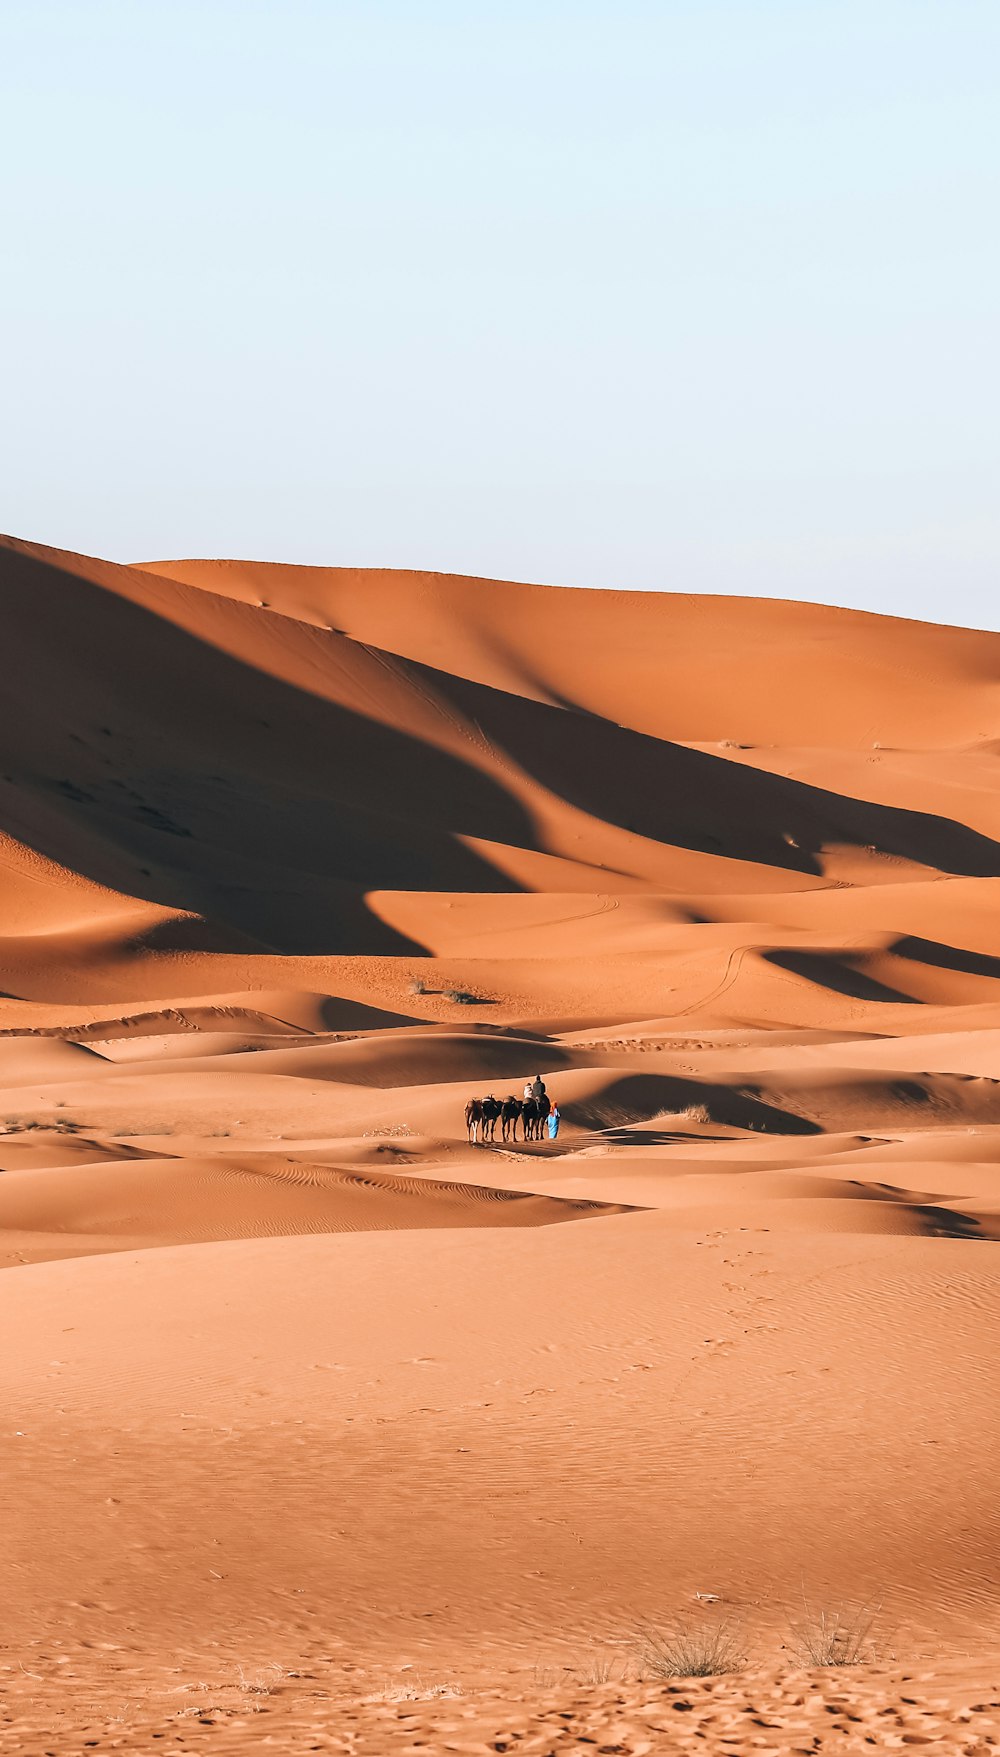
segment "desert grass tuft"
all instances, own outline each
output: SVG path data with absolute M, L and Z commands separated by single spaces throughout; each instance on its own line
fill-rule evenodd
M 872 1625 L 880 1607 L 869 1604 L 833 1607 L 827 1606 L 813 1607 L 803 1599 L 802 1612 L 790 1625 L 790 1648 L 802 1665 L 813 1667 L 847 1667 L 870 1663 L 876 1656 L 875 1646 L 871 1638 Z
M 712 1626 L 678 1625 L 667 1631 L 644 1625 L 637 1631 L 631 1644 L 641 1676 L 656 1679 L 707 1677 L 731 1673 L 741 1670 L 745 1662 L 745 1655 L 738 1632 L 729 1624 L 724 1622 Z
M 409 1682 L 400 1684 L 388 1684 L 383 1688 L 362 1699 L 367 1702 L 380 1702 L 393 1703 L 462 1697 L 465 1693 L 462 1686 L 456 1682 L 427 1682 L 419 1677 Z
M 690 1105 L 678 1113 L 681 1119 L 704 1125 L 712 1122 L 711 1113 L 706 1105 L 699 1103 Z
M 613 1658 L 605 1655 L 596 1655 L 583 1669 L 580 1675 L 584 1683 L 595 1685 L 607 1683 L 615 1678 L 615 1662 Z
M 290 1675 L 274 1662 L 258 1668 L 256 1673 L 249 1674 L 241 1664 L 237 1664 L 238 1680 L 237 1688 L 243 1693 L 249 1695 L 271 1695 L 282 1681 Z
M 14 1117 L 6 1117 L 0 1125 L 0 1134 L 6 1135 L 45 1130 L 58 1133 L 73 1134 L 79 1132 L 82 1126 L 79 1122 L 71 1118 L 58 1116 L 46 1121 L 33 1117 Z

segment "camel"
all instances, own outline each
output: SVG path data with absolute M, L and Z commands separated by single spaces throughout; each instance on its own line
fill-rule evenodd
M 483 1127 L 483 1139 L 494 1140 L 497 1121 L 502 1117 L 502 1103 L 490 1093 L 482 1101 Z
M 523 1100 L 522 1109 L 523 1134 L 525 1140 L 541 1140 L 545 1122 L 552 1107 L 548 1094 Z
M 517 1136 L 517 1124 L 522 1115 L 522 1101 L 510 1094 L 503 1102 L 501 1114 L 502 1141 L 512 1140 L 516 1142 Z
M 496 1124 L 502 1113 L 502 1104 L 492 1094 L 482 1099 L 472 1098 L 466 1104 L 465 1115 L 470 1144 L 476 1144 L 480 1136 L 483 1142 L 495 1139 Z

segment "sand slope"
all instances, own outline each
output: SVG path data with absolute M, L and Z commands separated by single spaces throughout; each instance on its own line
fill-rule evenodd
M 1000 1203 L 1000 637 L 799 605 L 543 588 L 415 574 L 186 561 L 128 568 L 5 539 L 0 548 L 6 686 L 0 704 L 0 1285 L 4 1579 L 9 1696 L 40 1730 L 58 1673 L 81 1680 L 58 1749 L 85 1749 L 85 1714 L 133 1693 L 122 1746 L 184 1727 L 167 1695 L 214 1679 L 195 1740 L 263 1739 L 263 1721 L 231 1698 L 238 1666 L 273 1666 L 283 1749 L 312 1748 L 311 1688 L 339 1703 L 346 1748 L 504 1748 L 518 1734 L 560 1750 L 557 1720 L 616 1750 L 801 1748 L 870 1748 L 883 1718 L 894 1740 L 973 1750 L 996 1721 L 983 1660 L 999 1627 L 994 1403 Z M 620 1665 L 637 1629 L 715 1617 L 738 1626 L 757 1682 L 703 1687 L 668 1745 L 666 1696 Z M 872 1613 L 883 1667 L 843 1696 L 788 1671 L 787 1628 L 803 1597 Z M 517 1092 L 539 1072 L 563 1111 L 558 1142 L 467 1141 L 466 1097 Z M 400 1708 L 409 1668 L 476 1694 L 470 1710 Z M 963 1652 L 972 1670 L 908 1701 L 900 1667 L 947 1668 Z M 619 1694 L 586 1684 L 592 1654 L 614 1658 Z

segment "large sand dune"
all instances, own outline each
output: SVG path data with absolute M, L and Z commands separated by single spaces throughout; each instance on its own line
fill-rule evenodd
M 890 1712 L 894 1742 L 997 1737 L 985 1671 L 1000 1625 L 996 1356 L 1000 1341 L 1000 637 L 795 604 L 552 589 L 441 576 L 190 561 L 128 568 L 6 539 L 0 547 L 5 686 L 0 705 L 0 1311 L 3 1323 L 4 1629 L 14 1749 L 84 1749 L 88 1735 L 140 1751 L 162 1733 L 250 1747 L 267 1733 L 234 1680 L 281 1674 L 282 1749 L 406 1749 L 566 1748 L 570 1719 L 609 1750 L 749 1748 L 770 1725 L 775 1749 L 867 1749 Z M 671 1705 L 633 1675 L 636 1630 L 716 1621 L 735 1628 L 760 1681 L 689 1703 L 686 1742 L 654 1729 Z M 788 1671 L 803 1601 L 871 1614 L 882 1670 L 852 1675 L 841 1743 L 809 1744 L 811 1703 L 829 1730 L 842 1698 Z M 563 1111 L 557 1142 L 468 1143 L 465 1098 L 518 1091 L 539 1072 Z M 470 1693 L 470 1714 L 406 1702 L 446 1683 Z M 909 1705 L 901 1671 L 918 1663 L 939 1679 Z M 176 1718 L 184 1689 L 207 1691 L 208 1717 Z M 587 1681 L 616 1666 L 616 1698 Z M 322 1726 L 311 1693 L 340 1705 Z

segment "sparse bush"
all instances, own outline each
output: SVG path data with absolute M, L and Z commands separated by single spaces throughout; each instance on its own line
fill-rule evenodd
M 37 1118 L 6 1117 L 0 1125 L 0 1134 L 7 1135 L 36 1131 L 47 1130 L 58 1133 L 75 1134 L 83 1127 L 78 1121 L 68 1117 L 57 1116 L 46 1122 Z
M 536 1689 L 547 1690 L 555 1688 L 565 1678 L 566 1668 L 559 1670 L 551 1666 L 541 1666 L 536 1664 L 533 1670 L 533 1679 Z
M 614 1661 L 610 1656 L 598 1655 L 585 1667 L 581 1674 L 584 1682 L 588 1684 L 603 1684 L 608 1682 L 614 1677 Z
M 244 1693 L 251 1695 L 271 1695 L 279 1684 L 287 1675 L 280 1666 L 273 1662 L 262 1667 L 254 1674 L 248 1674 L 240 1663 L 236 1668 L 240 1678 L 237 1687 Z
M 447 990 L 444 997 L 455 1004 L 464 1005 L 476 1005 L 481 1004 L 480 998 L 473 994 L 460 990 Z
M 679 1113 L 682 1119 L 703 1125 L 712 1122 L 711 1114 L 705 1104 L 691 1104 Z
M 461 1684 L 451 1682 L 427 1683 L 418 1677 L 409 1682 L 401 1684 L 387 1684 L 385 1688 L 363 1699 L 369 1702 L 399 1702 L 461 1697 L 464 1693 Z
M 417 996 L 421 996 L 428 993 L 428 988 L 426 982 L 419 978 L 413 978 L 409 985 L 409 991 L 411 995 Z
M 632 1644 L 641 1676 L 658 1679 L 716 1676 L 742 1670 L 745 1658 L 739 1634 L 726 1622 L 708 1626 L 678 1626 L 668 1632 L 644 1626 L 637 1633 Z
M 879 1607 L 869 1605 L 813 1608 L 803 1599 L 802 1615 L 790 1624 L 791 1650 L 802 1664 L 812 1667 L 854 1666 L 871 1662 L 875 1657 L 875 1647 L 869 1635 Z

